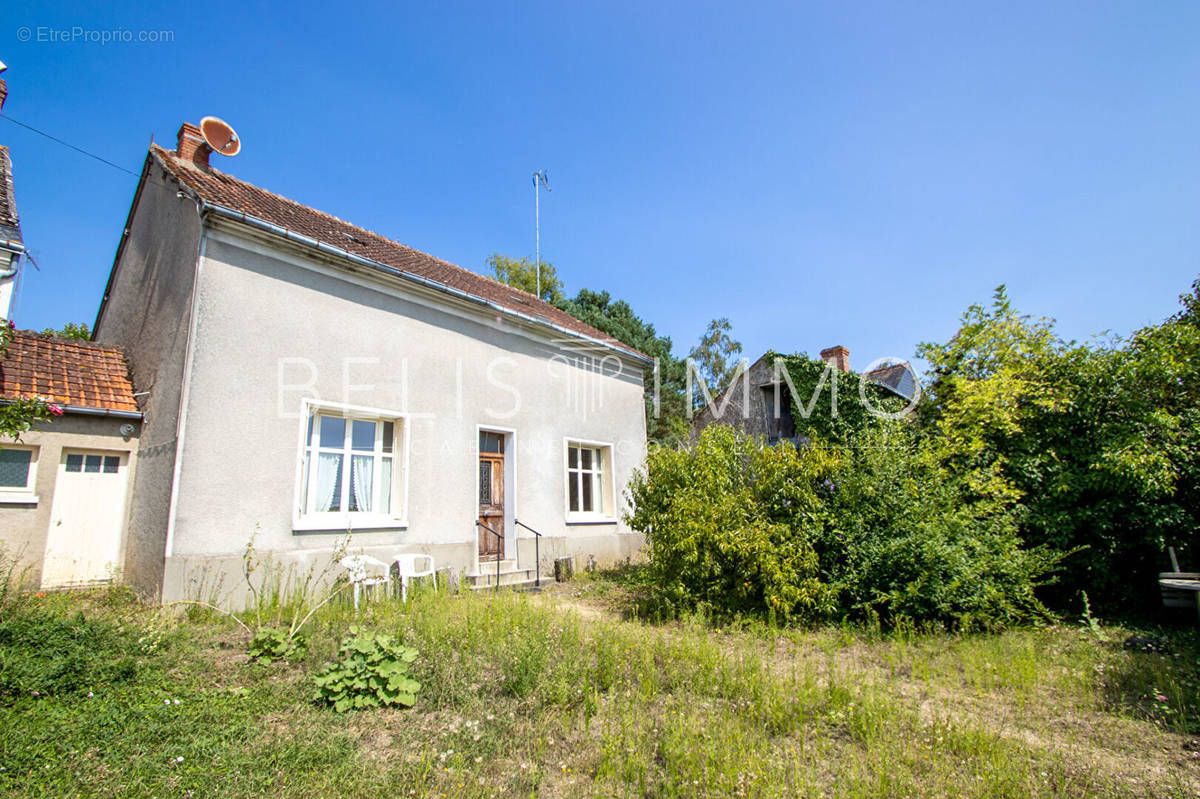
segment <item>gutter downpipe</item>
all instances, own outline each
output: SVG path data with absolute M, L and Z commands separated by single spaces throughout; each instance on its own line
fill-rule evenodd
M 9 267 L 0 270 L 0 279 L 6 279 L 17 274 L 19 261 L 21 256 L 27 252 L 22 244 L 11 240 L 6 240 L 0 243 L 0 250 L 4 250 L 12 253 L 14 257 L 10 261 Z

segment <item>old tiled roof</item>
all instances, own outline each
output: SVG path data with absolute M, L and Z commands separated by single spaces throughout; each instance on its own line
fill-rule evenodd
M 898 363 L 884 366 L 866 373 L 866 377 L 870 382 L 883 386 L 899 396 L 911 400 L 915 394 L 916 388 L 910 365 L 906 363 Z
M 0 144 L 0 239 L 20 243 L 21 237 L 13 187 L 12 166 L 8 148 Z
M 575 334 L 600 341 L 618 350 L 645 358 L 643 354 L 531 294 L 396 242 L 370 231 L 235 178 L 214 169 L 202 170 L 168 150 L 153 144 L 150 150 L 167 171 L 208 203 L 225 207 L 353 254 L 488 301 L 509 311 L 546 322 Z
M 134 398 L 125 355 L 121 349 L 81 340 L 42 335 L 29 331 L 14 331 L 6 356 L 0 362 L 0 399 L 28 398 L 38 396 L 60 405 L 100 409 L 137 412 L 139 408 Z

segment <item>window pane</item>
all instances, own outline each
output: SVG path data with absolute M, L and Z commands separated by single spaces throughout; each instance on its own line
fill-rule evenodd
M 593 450 L 589 448 L 581 448 L 580 452 L 582 468 L 587 469 L 591 469 L 593 460 Z
M 394 423 L 389 421 L 383 423 L 382 444 L 382 452 L 389 453 L 393 451 L 394 433 Z
M 578 454 L 579 448 L 576 446 L 570 446 L 568 449 L 568 464 L 569 468 L 578 468 Z
M 312 441 L 315 414 L 310 414 L 308 419 L 307 432 L 304 440 L 305 446 L 311 445 Z
M 0 449 L 0 487 L 15 488 L 27 488 L 28 483 L 32 452 L 28 450 Z
M 479 448 L 481 452 L 499 454 L 503 454 L 503 435 L 498 433 L 486 432 L 480 432 Z
M 593 505 L 592 510 L 596 512 L 602 512 L 606 509 L 603 506 L 603 498 L 602 479 L 600 474 L 597 472 L 591 476 L 592 488 L 592 493 Z
M 582 495 L 581 510 L 587 512 L 591 512 L 595 510 L 593 503 L 593 483 L 591 475 L 584 474 L 582 482 Z
M 351 441 L 352 449 L 360 451 L 374 451 L 376 432 L 376 423 L 368 421 L 354 420 L 352 422 Z
M 569 511 L 580 511 L 579 500 L 579 480 L 577 472 L 568 472 L 569 501 Z
M 391 514 L 392 470 L 392 458 L 384 458 L 381 460 L 380 479 L 380 505 L 379 512 L 387 514 Z M 386 423 L 385 427 L 390 427 L 392 423 Z
M 316 484 L 314 490 L 316 496 L 311 498 L 310 509 L 315 512 L 323 512 L 338 511 L 342 508 L 340 500 L 341 494 L 343 455 L 335 453 L 319 453 Z
M 103 473 L 118 473 L 119 465 L 120 460 L 119 456 L 105 456 L 103 463 Z
M 79 454 L 68 454 L 66 461 L 66 472 L 81 472 L 83 464 L 83 456 Z
M 340 417 L 320 416 L 319 446 L 323 447 L 343 449 L 345 441 L 345 419 Z
M 372 511 L 374 456 L 354 455 L 351 460 L 351 468 L 349 502 L 349 512 L 368 512 Z
M 101 469 L 102 456 L 96 455 L 85 455 L 84 471 L 91 473 L 99 473 Z

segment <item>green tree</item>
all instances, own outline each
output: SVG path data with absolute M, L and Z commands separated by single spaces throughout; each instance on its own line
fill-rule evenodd
M 87 323 L 79 323 L 67 322 L 62 329 L 58 330 L 51 328 L 46 328 L 41 331 L 41 335 L 55 336 L 74 339 L 88 340 L 92 337 Z
M 1066 556 L 1059 590 L 1046 596 L 1060 606 L 1084 589 L 1104 610 L 1129 609 L 1131 604 L 1157 601 L 1154 573 L 1164 565 L 1167 544 L 1199 555 L 1197 481 L 1200 476 L 1200 328 L 1193 323 L 1196 292 L 1183 298 L 1184 311 L 1160 325 L 1142 329 L 1127 339 L 1083 345 L 1057 337 L 1052 321 L 1016 314 L 1001 287 L 990 308 L 971 306 L 957 334 L 946 344 L 923 344 L 920 351 L 932 367 L 933 380 L 922 417 L 947 466 L 972 476 L 971 494 L 1002 502 L 1021 518 L 1021 536 L 1029 546 L 1049 546 Z
M 487 260 L 488 265 L 492 268 L 494 277 L 501 282 L 529 293 L 538 296 L 537 263 L 526 257 L 513 259 L 499 253 L 493 253 Z M 540 265 L 540 299 L 558 305 L 564 301 L 564 287 L 557 275 L 556 269 L 550 262 L 542 261 Z
M 671 338 L 657 335 L 654 326 L 641 319 L 624 300 L 614 301 L 608 292 L 583 289 L 574 297 L 558 306 L 571 315 L 655 359 L 656 364 L 645 367 L 644 377 L 647 431 L 648 439 L 659 444 L 674 444 L 686 438 L 690 426 L 686 417 L 685 376 L 684 363 L 673 355 Z M 657 412 L 655 400 L 656 368 L 658 389 Z
M 696 371 L 703 379 L 714 396 L 726 387 L 736 372 L 742 351 L 742 344 L 731 337 L 731 324 L 728 318 L 713 319 L 709 324 L 696 347 L 690 351 L 689 357 L 695 364 Z M 697 402 L 704 402 L 702 397 Z

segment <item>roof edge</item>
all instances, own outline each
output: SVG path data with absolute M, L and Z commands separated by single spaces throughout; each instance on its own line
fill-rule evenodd
M 648 365 L 653 363 L 653 358 L 624 344 L 618 346 L 530 315 L 520 313 L 485 298 L 419 275 L 373 260 L 281 226 L 264 219 L 198 197 L 201 207 L 201 218 L 208 212 L 213 212 L 222 217 L 254 227 L 269 233 L 313 248 L 317 250 L 436 290 L 489 308 L 497 312 L 542 328 L 547 328 L 570 338 L 587 342 Z

